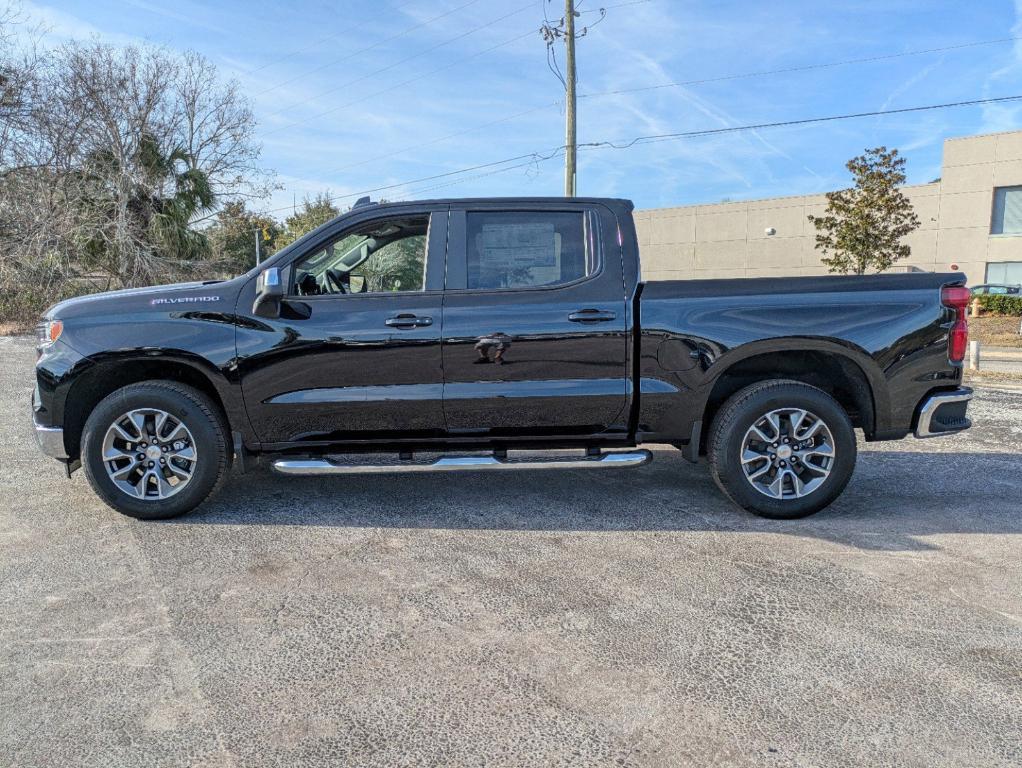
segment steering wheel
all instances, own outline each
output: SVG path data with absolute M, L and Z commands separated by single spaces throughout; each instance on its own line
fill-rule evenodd
M 340 274 L 337 270 L 331 269 L 327 269 L 325 272 L 325 277 L 329 288 L 336 289 L 336 293 L 344 294 L 348 293 L 341 279 Z

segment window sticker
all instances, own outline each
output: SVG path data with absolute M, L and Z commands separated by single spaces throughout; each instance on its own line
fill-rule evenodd
M 540 222 L 504 223 L 483 224 L 477 243 L 479 255 L 480 283 L 486 286 L 513 287 L 531 285 L 543 285 L 559 281 L 561 274 L 561 258 L 560 237 L 552 223 Z

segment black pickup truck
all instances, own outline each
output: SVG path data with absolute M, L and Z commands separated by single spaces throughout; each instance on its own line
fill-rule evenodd
M 41 322 L 33 410 L 37 440 L 45 453 L 66 463 L 68 475 L 82 465 L 94 490 L 115 510 L 143 519 L 168 518 L 191 510 L 215 493 L 232 467 L 272 453 L 274 470 L 294 475 L 413 471 L 607 468 L 641 465 L 652 457 L 642 444 L 672 444 L 694 463 L 706 454 L 714 479 L 733 502 L 759 515 L 790 519 L 819 511 L 841 494 L 856 464 L 855 427 L 870 441 L 943 435 L 969 428 L 966 410 L 972 391 L 961 386 L 969 292 L 960 273 L 642 282 L 631 203 L 622 199 L 457 199 L 374 205 L 367 200 L 284 249 L 259 267 L 232 280 L 119 291 L 70 300 L 50 308 Z

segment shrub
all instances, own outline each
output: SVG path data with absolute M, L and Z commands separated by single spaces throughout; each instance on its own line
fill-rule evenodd
M 992 314 L 1012 316 L 1022 316 L 1022 296 L 1014 295 L 996 294 L 998 295 L 983 295 L 975 297 L 979 301 L 982 312 Z
M 39 318 L 46 309 L 57 302 L 96 291 L 95 286 L 66 283 L 60 286 L 49 286 L 46 290 L 24 286 L 7 286 L 5 290 L 0 290 L 0 323 L 7 324 L 16 330 L 25 331 L 29 330 L 38 322 Z

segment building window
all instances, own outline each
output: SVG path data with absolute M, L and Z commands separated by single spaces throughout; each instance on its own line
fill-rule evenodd
M 986 279 L 987 283 L 1015 285 L 1022 284 L 1022 261 L 1016 262 L 992 262 L 987 264 Z
M 997 235 L 1015 235 L 1022 234 L 1022 186 L 994 188 L 994 203 L 991 233 Z

